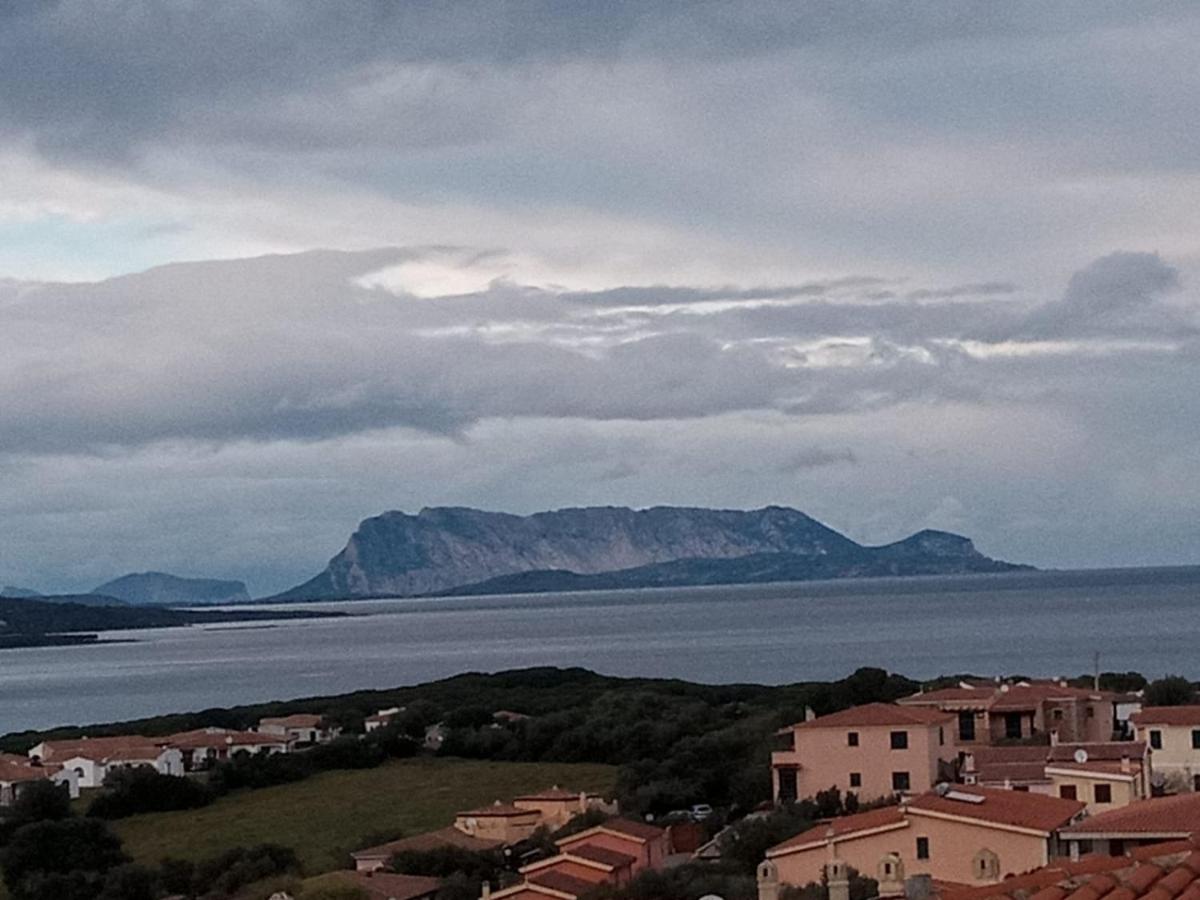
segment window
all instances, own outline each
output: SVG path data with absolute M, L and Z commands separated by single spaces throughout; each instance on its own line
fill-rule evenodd
M 892 787 L 894 791 L 901 792 L 910 790 L 910 774 L 906 771 L 892 772 Z
M 916 857 L 920 860 L 926 860 L 930 859 L 929 840 L 927 837 L 918 837 L 916 840 Z
M 853 788 L 860 788 L 862 783 L 861 773 L 857 772 L 851 772 L 849 775 L 849 785 Z
M 1095 717 L 1095 708 L 1091 706 L 1086 707 L 1086 717 L 1090 719 Z
M 908 736 L 906 731 L 893 731 L 890 735 L 890 745 L 892 750 L 902 750 L 908 748 Z
M 1200 793 L 1200 775 L 1193 775 L 1193 790 Z
M 1200 749 L 1200 729 L 1196 729 L 1191 732 L 1191 736 L 1192 746 L 1193 749 Z
M 859 734 L 856 732 L 848 732 L 847 739 L 848 746 L 853 747 L 859 746 Z
M 1149 733 L 1149 742 L 1152 749 L 1161 750 L 1163 746 L 1162 733 L 1160 730 L 1151 730 Z
M 1012 788 L 1013 791 L 1018 792 L 1023 792 L 1027 793 L 1031 790 L 1028 785 L 1014 785 Z
M 1095 803 L 1100 804 L 1112 803 L 1112 797 L 1111 786 L 1107 784 L 1096 784 L 1094 790 Z
M 943 727 L 939 726 L 938 732 L 939 740 L 939 746 L 944 746 L 945 740 L 944 731 Z
M 1124 840 L 1109 840 L 1109 855 L 1115 857 L 1124 856 L 1125 852 Z
M 1068 785 L 1064 784 L 1059 786 L 1059 794 L 1060 798 L 1073 800 L 1077 798 L 1077 790 L 1075 785 Z
M 959 738 L 963 741 L 974 741 L 976 737 L 975 730 L 975 717 L 973 711 L 964 711 L 958 713 L 958 724 Z
M 797 770 L 793 768 L 781 768 L 777 770 L 778 776 L 778 786 L 777 801 L 781 803 L 790 803 L 796 801 L 798 797 L 798 787 Z
M 1007 713 L 1005 716 L 1005 734 L 1006 738 L 1015 739 L 1022 737 L 1022 718 L 1020 713 Z
M 1055 708 L 1053 711 L 1053 717 L 1055 721 L 1061 721 L 1063 718 L 1063 710 L 1060 708 Z

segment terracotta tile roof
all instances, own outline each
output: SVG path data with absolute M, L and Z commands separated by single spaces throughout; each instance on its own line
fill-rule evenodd
M 11 784 L 45 779 L 60 771 L 62 767 L 54 764 L 42 765 L 36 765 L 26 757 L 4 753 L 0 753 L 0 783 L 6 783 Z
M 962 889 L 949 888 L 938 891 L 942 900 L 1196 900 L 1200 895 L 1200 851 L 1194 843 L 1186 842 L 1139 848 L 1131 857 L 1086 857 L 1078 862 L 1060 861 L 1041 869 L 988 886 Z
M 823 843 L 830 837 L 839 838 L 880 828 L 906 824 L 904 812 L 900 806 L 890 806 L 852 815 L 835 818 L 798 834 L 768 849 L 767 855 L 772 856 L 802 847 Z
M 421 876 L 405 875 L 379 871 L 368 873 L 346 871 L 337 873 L 340 879 L 362 888 L 372 900 L 417 900 L 435 893 L 441 886 L 440 879 Z
M 601 831 L 606 831 L 631 838 L 638 843 L 645 843 L 663 836 L 666 832 L 659 827 L 621 817 L 614 817 L 596 826 L 560 839 L 556 842 L 559 847 L 567 848 Z
M 565 851 L 567 855 L 595 862 L 613 868 L 622 868 L 636 862 L 637 857 L 591 844 L 585 843 L 580 845 L 574 846 Z
M 527 879 L 528 883 L 548 888 L 552 890 L 577 897 L 581 896 L 595 889 L 598 884 L 552 869 L 532 874 Z
M 986 687 L 968 687 L 958 686 L 921 692 L 901 699 L 897 702 L 901 704 L 934 704 L 942 702 L 955 702 L 970 703 L 977 700 L 980 709 L 990 703 L 995 693 L 994 684 Z
M 245 732 L 219 728 L 204 728 L 178 733 L 161 739 L 162 743 L 182 749 L 193 749 L 205 747 L 219 747 L 231 745 L 242 746 L 257 745 L 255 746 L 278 745 L 283 743 L 282 737 L 252 732 Z
M 1130 716 L 1131 721 L 1138 725 L 1160 724 L 1165 725 L 1195 726 L 1200 727 L 1200 705 L 1156 707 L 1146 707 Z
M 1090 743 L 1083 744 L 1069 743 L 1058 744 L 1049 748 L 1048 760 L 1054 762 L 1073 762 L 1076 753 L 1081 749 L 1087 753 L 1089 761 L 1119 761 L 1123 758 L 1129 758 L 1134 761 L 1139 760 L 1146 755 L 1147 746 L 1146 742 L 1118 742 Z
M 1052 681 L 1031 681 L 1000 685 L 992 684 L 973 687 L 958 686 L 918 693 L 897 701 L 906 705 L 915 704 L 928 705 L 947 704 L 958 708 L 985 709 L 999 711 L 1011 711 L 1032 709 L 1049 700 L 1072 699 L 1113 699 L 1110 693 L 1062 685 Z
M 1189 793 L 1172 796 L 1150 798 L 1092 816 L 1073 826 L 1064 830 L 1064 834 L 1071 836 L 1102 835 L 1150 835 L 1186 837 L 1200 834 L 1200 793 Z
M 791 726 L 796 729 L 807 729 L 884 726 L 911 726 L 915 725 L 928 726 L 943 724 L 952 719 L 952 715 L 938 710 L 929 710 L 919 707 L 903 707 L 895 704 L 877 703 L 870 703 L 827 715 Z
M 1086 804 L 1080 801 L 1037 794 L 968 786 L 955 785 L 952 791 L 946 796 L 931 792 L 915 797 L 907 806 L 910 814 L 918 815 L 924 813 L 947 814 L 993 824 L 1024 828 L 1050 833 L 1066 825 L 1084 810 Z M 982 802 L 972 802 L 961 799 L 955 799 L 955 795 L 971 795 L 984 798 Z
M 467 817 L 482 818 L 487 817 L 504 818 L 537 816 L 537 810 L 522 809 L 511 804 L 505 804 L 497 801 L 492 805 L 478 808 L 473 810 L 461 811 L 455 814 L 459 817 Z
M 76 757 L 100 761 L 107 759 L 136 760 L 156 760 L 163 752 L 161 747 L 153 740 L 140 736 L 130 736 L 100 737 L 83 739 L 45 742 L 42 746 L 42 761 L 60 761 Z
M 267 717 L 260 719 L 259 726 L 269 725 L 296 728 L 320 728 L 324 721 L 322 715 L 298 713 L 282 717 Z
M 973 767 L 967 770 L 975 773 L 979 781 L 991 783 L 999 783 L 1006 780 L 1023 783 L 1045 782 L 1049 780 L 1045 774 L 1044 770 L 1049 748 L 1045 746 L 1016 746 L 980 747 L 969 752 Z
M 450 826 L 438 830 L 402 838 L 351 853 L 355 859 L 386 859 L 397 853 L 409 851 L 423 852 L 449 846 L 477 852 L 495 849 L 503 845 L 502 841 L 484 839 L 468 835 L 456 828 Z

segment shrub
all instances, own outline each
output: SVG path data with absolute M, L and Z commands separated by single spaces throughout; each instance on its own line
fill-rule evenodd
M 189 778 L 161 774 L 146 765 L 133 768 L 116 770 L 105 779 L 105 790 L 93 800 L 88 809 L 88 816 L 105 819 L 118 819 L 141 813 L 200 808 L 212 802 L 214 798 L 213 792 L 201 784 Z
M 52 881 L 60 886 L 63 898 L 72 897 L 84 889 L 85 882 L 92 885 L 92 892 L 88 897 L 94 896 L 102 875 L 112 868 L 129 861 L 121 849 L 120 840 L 99 820 L 69 818 L 57 821 L 45 821 L 27 825 L 17 830 L 0 856 L 5 882 L 15 900 L 28 900 L 33 897 L 52 896 L 44 894 L 46 881 Z M 51 879 L 53 874 L 64 878 Z

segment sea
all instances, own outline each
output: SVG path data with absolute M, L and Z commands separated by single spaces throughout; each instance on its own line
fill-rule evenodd
M 841 678 L 861 666 L 881 667 L 919 680 L 945 674 L 1071 676 L 1101 670 L 1200 676 L 1200 571 L 1200 567 L 1020 572 L 987 575 L 864 579 L 777 584 L 425 599 L 399 599 L 311 604 L 311 608 L 348 613 L 345 618 L 274 621 L 103 633 L 99 644 L 0 651 L 0 734 L 32 728 L 110 722 L 171 712 L 413 684 L 469 671 L 489 672 L 531 666 L 584 667 L 604 674 L 677 678 L 709 683 L 750 682 L 772 684 Z

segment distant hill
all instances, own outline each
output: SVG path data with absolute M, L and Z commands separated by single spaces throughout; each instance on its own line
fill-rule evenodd
M 112 596 L 133 605 L 146 606 L 154 605 L 163 606 L 230 603 L 245 602 L 250 600 L 245 584 L 239 581 L 193 578 L 184 578 L 160 572 L 146 572 L 126 575 L 95 588 L 91 593 Z
M 8 585 L 0 587 L 0 597 L 23 598 L 36 598 L 43 595 L 38 592 L 31 589 Z
M 520 516 L 462 508 L 427 508 L 414 515 L 391 511 L 362 522 L 347 545 L 319 576 L 272 599 L 295 600 L 464 593 L 497 593 L 745 583 L 891 575 L 918 575 L 1008 571 L 1025 567 L 991 559 L 979 553 L 968 538 L 943 532 L 923 531 L 897 543 L 876 547 L 862 546 L 797 510 L 777 506 L 751 511 L 658 507 L 644 510 L 604 507 L 563 510 Z

